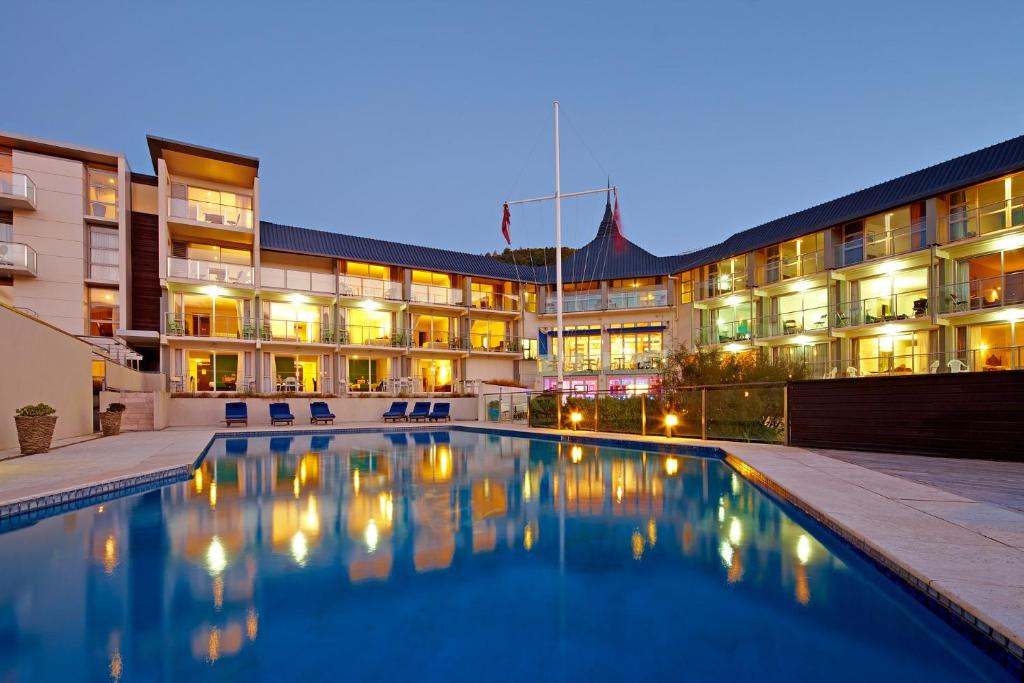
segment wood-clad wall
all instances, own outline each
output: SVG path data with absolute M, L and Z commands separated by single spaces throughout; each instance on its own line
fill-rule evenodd
M 131 235 L 131 282 L 132 286 L 131 305 L 131 329 L 141 330 L 160 331 L 160 312 L 161 290 L 159 280 L 158 257 L 158 216 L 146 213 L 132 212 L 130 217 Z
M 789 386 L 790 443 L 794 446 L 916 454 L 979 459 L 1024 460 L 1024 370 L 1010 371 L 881 377 L 791 382 Z

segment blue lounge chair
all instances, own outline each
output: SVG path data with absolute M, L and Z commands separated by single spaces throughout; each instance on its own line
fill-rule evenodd
M 420 421 L 425 420 L 429 417 L 431 403 L 429 401 L 425 402 L 415 402 L 413 409 L 409 414 L 407 419 L 410 421 Z
M 226 454 L 234 456 L 246 456 L 248 440 L 243 438 L 234 438 L 232 439 L 227 439 L 225 443 L 225 450 Z
M 387 412 L 383 413 L 382 417 L 385 422 L 390 421 L 395 421 L 407 419 L 406 413 L 408 402 L 402 401 L 394 401 Z
M 446 402 L 438 402 L 440 403 L 435 403 L 433 409 L 427 417 L 428 421 L 450 421 L 450 404 Z
M 270 417 L 272 426 L 281 423 L 292 425 L 294 418 L 287 403 L 271 403 L 269 406 Z
M 320 401 L 310 402 L 310 422 L 314 424 L 321 423 L 329 423 L 333 424 L 336 416 L 331 412 L 326 402 Z
M 247 426 L 248 417 L 247 416 L 247 404 L 244 402 L 229 402 L 225 404 L 225 420 L 227 427 L 235 423 L 240 423 Z

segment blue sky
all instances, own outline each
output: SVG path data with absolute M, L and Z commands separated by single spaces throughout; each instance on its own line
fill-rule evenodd
M 551 101 L 563 102 L 563 190 L 600 187 L 609 173 L 619 187 L 626 236 L 659 255 L 710 245 L 729 234 L 918 168 L 1024 133 L 1024 95 L 1016 51 L 1024 7 L 1020 2 L 735 2 L 665 3 L 549 2 L 254 2 L 150 3 L 14 2 L 4 9 L 5 94 L 0 129 L 125 152 L 135 171 L 152 172 L 144 140 L 147 132 L 260 157 L 263 219 L 475 252 L 500 248 L 500 203 L 507 198 L 547 194 L 551 189 Z M 512 232 L 517 247 L 552 243 L 554 217 L 549 207 L 514 210 Z M 567 200 L 564 213 L 566 243 L 580 245 L 593 235 L 603 209 L 603 199 Z

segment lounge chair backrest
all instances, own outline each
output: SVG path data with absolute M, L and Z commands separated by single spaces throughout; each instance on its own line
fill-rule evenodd
M 278 414 L 282 415 L 286 415 L 290 414 L 290 409 L 288 403 L 271 403 L 269 407 L 270 413 L 273 415 Z
M 247 413 L 247 404 L 243 402 L 230 402 L 225 404 L 225 415 L 229 417 L 244 417 Z
M 434 415 L 444 415 L 449 413 L 450 409 L 450 404 L 446 402 L 435 403 L 432 413 Z
M 311 402 L 310 406 L 310 410 L 311 414 L 326 414 L 330 412 L 328 406 L 325 402 L 319 401 Z
M 412 413 L 414 415 L 418 415 L 422 414 L 425 415 L 429 413 L 431 404 L 428 400 L 427 402 L 415 402 Z
M 404 414 L 407 408 L 408 404 L 406 401 L 393 401 L 390 407 L 386 414 Z

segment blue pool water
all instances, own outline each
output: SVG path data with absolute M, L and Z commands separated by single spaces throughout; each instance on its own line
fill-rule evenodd
M 812 524 L 770 499 L 719 460 L 454 431 L 373 433 L 218 440 L 193 480 L 43 519 L 0 533 L 0 681 L 408 680 L 969 681 L 1007 680 L 1007 673 L 874 568 Z

